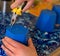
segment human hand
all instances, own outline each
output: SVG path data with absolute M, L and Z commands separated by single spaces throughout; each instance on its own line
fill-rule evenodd
M 4 45 L 1 46 L 4 51 L 6 52 L 7 56 L 37 56 L 37 53 L 31 39 L 31 37 L 28 41 L 28 46 L 26 46 L 22 44 L 11 39 L 7 37 L 6 36 L 3 40 L 2 38 L 2 41 Z
M 11 9 L 13 9 L 17 7 L 23 3 L 23 2 L 27 1 L 27 3 L 25 7 L 23 8 L 22 12 L 23 12 L 29 9 L 31 7 L 29 6 L 33 6 L 32 5 L 34 1 L 35 0 L 15 0 L 15 2 L 11 5 Z

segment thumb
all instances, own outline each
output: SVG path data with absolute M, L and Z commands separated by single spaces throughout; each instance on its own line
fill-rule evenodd
M 31 38 L 29 38 L 28 42 L 28 46 L 31 48 L 35 49 L 34 45 Z
M 23 3 L 25 1 L 23 0 L 17 0 L 13 3 L 12 3 L 10 7 L 12 8 L 10 9 L 13 9 L 17 7 Z

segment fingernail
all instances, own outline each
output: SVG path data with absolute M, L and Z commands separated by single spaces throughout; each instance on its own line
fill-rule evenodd
M 22 12 L 25 12 L 23 9 Z
M 14 8 L 13 4 L 9 7 L 12 9 Z
M 28 38 L 31 40 L 32 40 L 32 38 Z
M 7 39 L 7 37 L 3 38 L 6 39 Z
M 5 39 L 5 40 L 9 40 L 10 38 L 6 36 Z
M 4 41 L 4 39 L 1 40 Z
M 8 40 L 8 37 L 3 38 L 6 40 Z

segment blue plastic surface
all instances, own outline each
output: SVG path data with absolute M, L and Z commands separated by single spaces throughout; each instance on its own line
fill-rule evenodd
M 54 5 L 52 10 L 56 12 L 57 15 L 56 24 L 60 24 L 60 5 Z
M 38 19 L 36 25 L 36 26 L 40 31 L 47 32 L 51 32 L 55 29 L 54 28 L 56 21 L 56 13 L 53 11 L 47 10 L 43 10 L 41 13 L 41 14 Z
M 12 39 L 24 44 L 27 44 L 28 36 L 27 38 L 28 30 L 27 28 L 24 28 L 24 26 L 17 24 L 16 24 L 12 26 L 8 26 L 6 29 L 6 33 L 4 34 L 10 38 L 12 38 Z
M 50 33 L 46 32 L 48 33 L 42 32 L 37 28 L 35 28 L 37 27 L 33 28 L 33 23 L 37 22 L 34 20 L 38 17 L 36 17 L 32 15 L 27 13 L 23 13 L 22 16 L 20 16 L 17 18 L 22 20 L 19 20 L 19 24 L 20 23 L 23 25 L 24 23 L 24 26 L 28 26 L 30 29 L 31 30 L 32 28 L 32 31 L 28 31 L 31 33 L 28 33 L 32 35 L 30 37 L 32 38 L 34 46 L 35 46 L 38 56 L 49 56 L 49 54 L 53 52 L 53 51 L 59 47 L 60 47 L 60 27 L 59 29 L 55 29 L 54 32 L 50 32 L 52 33 L 48 32 Z M 0 47 L 2 44 L 1 40 L 5 35 L 5 30 L 8 25 L 9 25 L 11 20 L 10 20 L 12 16 L 11 17 L 12 13 L 6 13 L 6 17 L 4 17 L 5 23 L 3 22 L 2 17 L 2 12 L 0 10 Z M 0 48 L 0 56 L 6 56 L 5 52 L 1 49 L 3 48 Z M 30 23 L 30 22 L 32 22 L 32 26 Z M 29 23 L 27 23 L 28 21 Z M 25 21 L 25 19 L 26 19 L 26 20 Z M 22 22 L 23 23 L 21 23 L 21 22 Z M 3 25 L 3 23 L 4 23 L 4 24 Z

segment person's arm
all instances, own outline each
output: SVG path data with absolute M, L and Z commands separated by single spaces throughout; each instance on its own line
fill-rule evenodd
M 7 37 L 6 36 L 3 40 L 2 38 L 2 41 L 4 45 L 1 46 L 4 51 L 6 52 L 7 56 L 37 56 L 37 53 L 35 48 L 32 42 L 31 37 L 28 41 L 28 46 L 26 46 L 11 39 Z
M 11 5 L 11 9 L 13 9 L 17 7 L 23 3 L 23 2 L 27 1 L 27 3 L 23 10 L 21 11 L 23 12 L 27 10 L 31 7 L 34 2 L 34 0 L 15 0 L 15 2 Z

